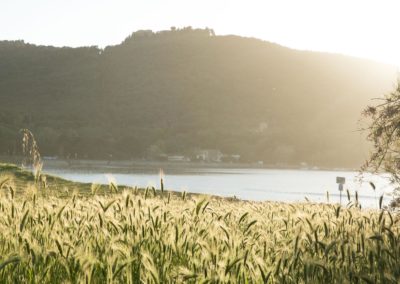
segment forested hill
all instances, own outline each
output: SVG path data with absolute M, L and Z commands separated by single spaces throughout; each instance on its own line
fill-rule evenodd
M 0 41 L 0 154 L 20 152 L 18 129 L 27 127 L 34 132 L 44 155 L 66 156 L 77 153 L 77 157 L 104 158 L 112 154 L 115 159 L 156 158 L 160 153 L 193 155 L 197 149 L 218 149 L 227 154 L 240 154 L 242 161 L 263 160 L 266 164 L 281 163 L 295 165 L 301 162 L 324 166 L 356 166 L 361 163 L 367 149 L 364 139 L 357 130 L 357 122 L 363 109 L 373 97 L 378 97 L 390 91 L 396 78 L 396 68 L 375 62 L 338 55 L 294 50 L 256 39 L 233 36 L 215 36 L 212 30 L 195 30 L 187 28 L 162 32 L 140 31 L 134 33 L 119 45 L 106 47 L 59 48 L 27 44 L 22 41 Z

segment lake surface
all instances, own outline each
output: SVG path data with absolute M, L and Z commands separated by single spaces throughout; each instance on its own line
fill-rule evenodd
M 164 182 L 167 190 L 183 191 L 231 197 L 235 196 L 239 199 L 261 201 L 269 200 L 289 202 L 310 200 L 316 202 L 327 202 L 327 190 L 329 194 L 329 202 L 339 202 L 340 196 L 336 182 L 336 176 L 346 177 L 346 182 L 342 196 L 342 204 L 346 205 L 348 201 L 346 188 L 350 193 L 352 201 L 357 190 L 359 197 L 359 201 L 363 207 L 377 207 L 377 201 L 380 195 L 384 194 L 384 204 L 388 204 L 391 198 L 392 188 L 387 179 L 381 176 L 371 175 L 366 175 L 362 184 L 357 180 L 358 172 L 340 171 L 298 170 L 266 169 L 178 169 L 164 170 Z M 159 188 L 160 175 L 158 169 L 135 170 L 101 169 L 90 170 L 74 169 L 47 169 L 46 172 L 74 181 L 94 183 L 108 183 L 110 179 L 120 185 L 137 186 L 141 187 L 152 186 Z M 372 181 L 376 186 L 376 193 L 368 182 Z

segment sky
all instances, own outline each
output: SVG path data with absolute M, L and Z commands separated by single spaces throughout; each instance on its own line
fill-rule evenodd
M 101 47 L 118 44 L 134 31 L 141 29 L 164 30 L 174 26 L 179 28 L 189 26 L 196 28 L 213 28 L 217 35 L 232 34 L 258 38 L 297 49 L 330 52 L 366 58 L 400 66 L 400 1 L 386 0 L 373 1 L 343 0 L 326 1 L 322 0 L 241 0 L 203 0 L 199 1 L 183 0 L 107 0 L 0 0 L 0 40 L 22 40 L 26 42 L 43 45 L 66 46 L 97 46 Z

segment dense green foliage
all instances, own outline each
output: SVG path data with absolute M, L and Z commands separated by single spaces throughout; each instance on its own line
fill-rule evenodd
M 400 279 L 400 215 L 384 211 L 370 211 L 357 208 L 341 208 L 336 205 L 308 204 L 287 204 L 272 202 L 248 202 L 206 197 L 189 198 L 172 196 L 166 192 L 126 189 L 121 193 L 87 197 L 75 194 L 63 199 L 53 196 L 51 187 L 39 190 L 32 185 L 25 187 L 25 193 L 16 195 L 13 183 L 0 178 L 0 282 L 7 283 L 226 283 L 398 283 Z
M 26 44 L 22 42 L 0 42 L 0 154 L 19 152 L 18 132 L 19 128 L 29 128 L 36 134 L 43 155 L 73 156 L 103 159 L 111 154 L 116 158 L 138 158 L 155 156 L 159 153 L 182 154 L 191 155 L 195 149 L 219 149 L 224 153 L 241 155 L 243 161 L 263 160 L 267 163 L 292 163 L 307 162 L 311 164 L 333 166 L 351 166 L 360 164 L 363 154 L 363 140 L 356 131 L 359 114 L 370 98 L 389 89 L 395 76 L 394 68 L 365 60 L 336 55 L 293 50 L 274 44 L 255 39 L 232 36 L 215 36 L 211 30 L 185 29 L 155 33 L 148 31 L 136 32 L 119 45 L 106 47 L 59 48 Z

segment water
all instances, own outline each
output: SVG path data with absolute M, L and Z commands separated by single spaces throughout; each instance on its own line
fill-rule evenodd
M 363 207 L 377 208 L 379 196 L 384 195 L 384 205 L 388 203 L 391 198 L 392 188 L 387 179 L 381 176 L 371 175 L 366 175 L 364 182 L 360 183 L 357 178 L 358 173 L 349 171 L 290 170 L 274 169 L 206 169 L 178 169 L 164 170 L 164 181 L 166 189 L 231 197 L 235 196 L 239 199 L 261 201 L 268 200 L 290 202 L 310 200 L 316 202 L 327 202 L 327 191 L 329 192 L 330 202 L 338 203 L 340 199 L 336 177 L 341 176 L 347 178 L 342 195 L 342 205 L 348 204 L 346 189 L 350 192 L 352 201 L 355 197 L 355 190 L 359 196 L 359 201 Z M 74 181 L 92 183 L 108 183 L 110 178 L 115 179 L 118 185 L 137 186 L 141 187 L 152 186 L 159 188 L 159 169 L 125 172 L 114 170 L 111 174 L 109 169 L 86 170 L 64 169 L 50 169 L 46 172 Z M 368 182 L 373 182 L 376 186 L 375 192 Z

